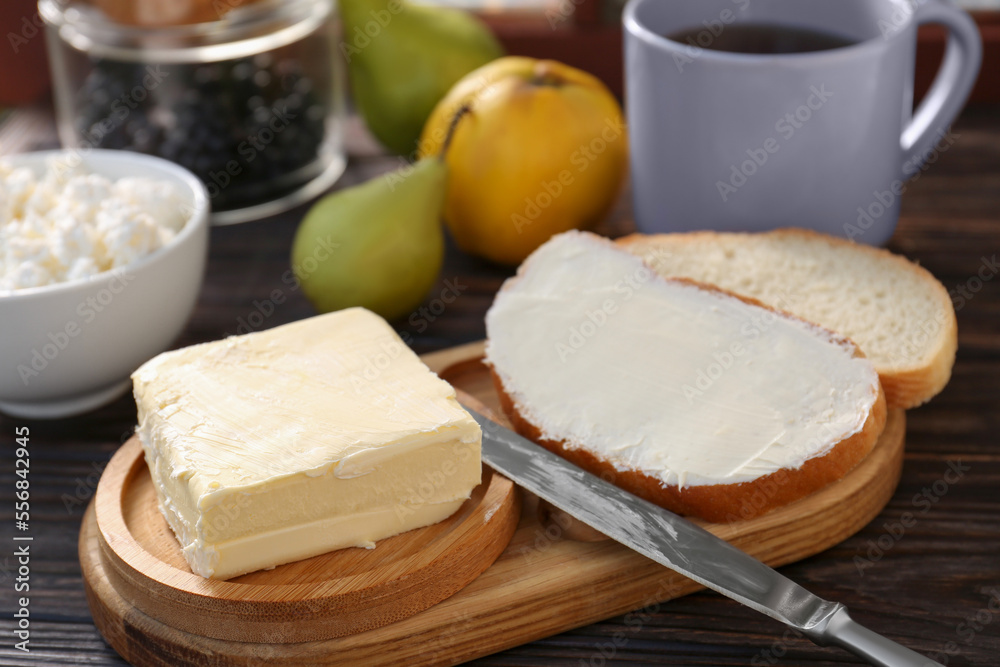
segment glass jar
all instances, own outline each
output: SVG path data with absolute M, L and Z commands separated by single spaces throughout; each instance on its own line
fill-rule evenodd
M 334 45 L 338 26 L 332 0 L 263 0 L 246 4 L 241 0 L 212 0 L 214 19 L 186 25 L 128 25 L 116 22 L 95 6 L 81 0 L 39 0 L 39 11 L 46 24 L 59 136 L 65 147 L 126 149 L 158 155 L 188 168 L 206 184 L 211 198 L 214 224 L 241 222 L 277 213 L 320 194 L 336 181 L 346 167 L 342 139 L 345 108 L 343 67 Z

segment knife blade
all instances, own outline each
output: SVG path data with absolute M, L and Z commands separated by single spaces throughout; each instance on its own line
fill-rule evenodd
M 631 549 L 705 586 L 796 629 L 821 646 L 837 645 L 880 667 L 932 667 L 940 664 L 866 628 L 853 620 L 844 605 L 820 598 L 763 563 L 686 519 L 636 496 L 589 473 L 486 417 L 463 402 L 463 406 L 479 424 L 483 432 L 482 457 L 485 462 L 520 486 Z

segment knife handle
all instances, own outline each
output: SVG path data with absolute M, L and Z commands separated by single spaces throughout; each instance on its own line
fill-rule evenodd
M 851 619 L 845 607 L 842 607 L 832 615 L 820 635 L 817 643 L 837 645 L 879 667 L 943 667 L 941 664 L 868 629 Z

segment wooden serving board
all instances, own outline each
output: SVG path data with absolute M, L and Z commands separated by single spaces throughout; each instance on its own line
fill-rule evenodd
M 520 515 L 520 495 L 510 481 L 484 466 L 483 481 L 457 512 L 445 521 L 380 541 L 375 549 L 347 548 L 224 581 L 206 579 L 192 573 L 169 526 L 159 510 L 154 488 L 139 441 L 135 436 L 121 447 L 104 471 L 93 503 L 104 572 L 112 586 L 140 612 L 180 630 L 211 638 L 256 643 L 312 641 L 353 634 L 391 623 L 426 609 L 465 587 L 495 561 L 511 539 Z
M 701 586 L 540 505 L 535 497 L 525 493 L 517 530 L 497 560 L 463 589 L 424 610 L 386 625 L 327 639 L 292 643 L 294 623 L 322 625 L 336 620 L 317 620 L 316 612 L 305 607 L 271 625 L 264 618 L 244 641 L 210 638 L 202 623 L 190 622 L 183 629 L 176 614 L 165 616 L 149 605 L 142 578 L 123 585 L 118 542 L 103 534 L 98 519 L 102 509 L 104 479 L 84 518 L 79 545 L 88 601 L 99 631 L 124 658 L 136 666 L 221 665 L 431 665 L 454 664 L 698 590 Z M 707 529 L 774 567 L 801 559 L 835 545 L 861 529 L 879 513 L 896 488 L 902 464 L 905 418 L 902 410 L 889 411 L 885 432 L 869 456 L 843 479 L 813 495 L 756 519 L 725 524 L 703 524 Z M 428 355 L 423 359 L 446 379 L 496 411 L 498 404 L 488 372 L 481 363 L 481 342 Z M 362 620 L 366 603 L 376 618 L 384 599 L 354 598 Z M 147 503 L 132 510 L 151 523 L 159 513 Z M 280 584 L 291 588 L 311 567 L 303 565 Z M 364 570 L 363 559 L 383 550 L 388 541 L 371 552 L 360 551 L 355 566 Z M 256 583 L 267 583 L 268 573 L 255 573 Z M 203 620 L 205 611 L 193 605 L 189 611 Z M 233 623 L 231 616 L 214 625 Z

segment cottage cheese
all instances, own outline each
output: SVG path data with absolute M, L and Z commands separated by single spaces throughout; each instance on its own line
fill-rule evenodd
M 187 218 L 182 195 L 172 183 L 147 178 L 127 177 L 114 181 L 79 167 L 71 168 L 53 159 L 40 178 L 31 168 L 15 168 L 0 160 L 0 293 L 82 279 L 128 264 L 149 254 L 170 242 L 184 226 Z

